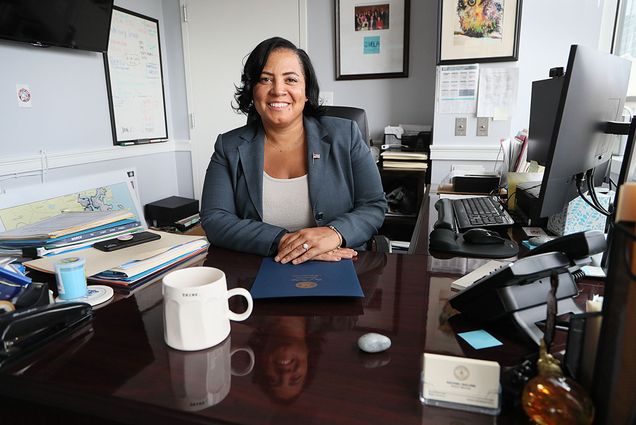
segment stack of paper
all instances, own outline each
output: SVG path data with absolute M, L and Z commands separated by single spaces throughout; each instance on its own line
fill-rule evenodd
M 78 244 L 91 244 L 98 240 L 115 236 L 122 233 L 140 230 L 140 222 L 136 220 L 134 214 L 126 210 L 118 210 L 114 211 L 98 211 L 64 212 L 55 216 L 38 222 L 0 233 L 0 248 L 43 248 L 51 250 Z
M 503 161 L 504 171 L 511 172 L 524 172 L 527 167 L 527 147 L 528 139 L 527 130 L 522 130 L 512 139 L 501 139 L 501 149 Z
M 383 168 L 406 169 L 415 169 L 424 170 L 428 168 L 428 162 L 427 164 L 428 155 L 424 152 L 408 152 L 388 150 L 381 153 Z
M 205 252 L 210 244 L 204 239 L 200 239 L 153 251 L 148 253 L 149 257 L 132 260 L 113 268 L 97 274 L 88 279 L 92 282 L 128 288 L 134 287 L 141 281 L 145 282 L 147 277 L 153 277 L 157 273 L 163 272 L 167 268 L 178 264 L 193 257 Z
M 72 252 L 25 262 L 26 267 L 47 273 L 54 273 L 55 263 L 67 257 L 80 256 L 85 259 L 85 270 L 89 283 L 106 284 L 127 291 L 138 287 L 154 279 L 159 275 L 206 252 L 209 245 L 204 236 L 192 236 L 152 231 L 161 235 L 161 239 L 110 252 L 103 252 L 90 247 L 78 252 Z

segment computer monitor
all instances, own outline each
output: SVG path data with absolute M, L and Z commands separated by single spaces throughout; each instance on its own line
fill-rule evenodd
M 547 217 L 561 212 L 570 201 L 577 197 L 577 177 L 594 168 L 596 177 L 602 177 L 605 173 L 616 143 L 616 136 L 605 133 L 606 122 L 621 120 L 630 74 L 631 63 L 627 60 L 580 45 L 571 46 L 565 74 L 533 83 L 528 144 L 528 160 L 534 160 L 545 167 L 539 195 L 539 217 Z

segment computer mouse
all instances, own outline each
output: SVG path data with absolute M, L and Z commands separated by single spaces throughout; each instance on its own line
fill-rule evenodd
M 465 242 L 471 244 L 479 245 L 494 244 L 503 244 L 505 240 L 496 232 L 481 228 L 474 228 L 467 231 L 462 235 Z

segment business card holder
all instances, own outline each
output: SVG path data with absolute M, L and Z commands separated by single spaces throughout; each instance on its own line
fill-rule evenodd
M 498 408 L 490 408 L 468 404 L 458 403 L 435 399 L 430 397 L 428 398 L 425 397 L 425 385 L 427 384 L 424 379 L 424 374 L 422 373 L 420 384 L 419 398 L 422 404 L 430 406 L 452 409 L 495 416 L 499 415 L 501 411 L 502 399 L 501 385 L 499 388 L 498 393 Z

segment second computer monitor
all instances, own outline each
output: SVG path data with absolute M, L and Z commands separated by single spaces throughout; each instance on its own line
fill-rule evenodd
M 621 120 L 630 73 L 631 63 L 624 59 L 583 46 L 572 45 L 565 75 L 533 83 L 528 146 L 528 160 L 534 160 L 545 167 L 539 198 L 541 203 L 540 216 L 545 217 L 558 213 L 573 199 L 577 197 L 576 176 L 596 167 L 598 176 L 606 168 L 615 146 L 615 136 L 604 133 L 606 122 Z

